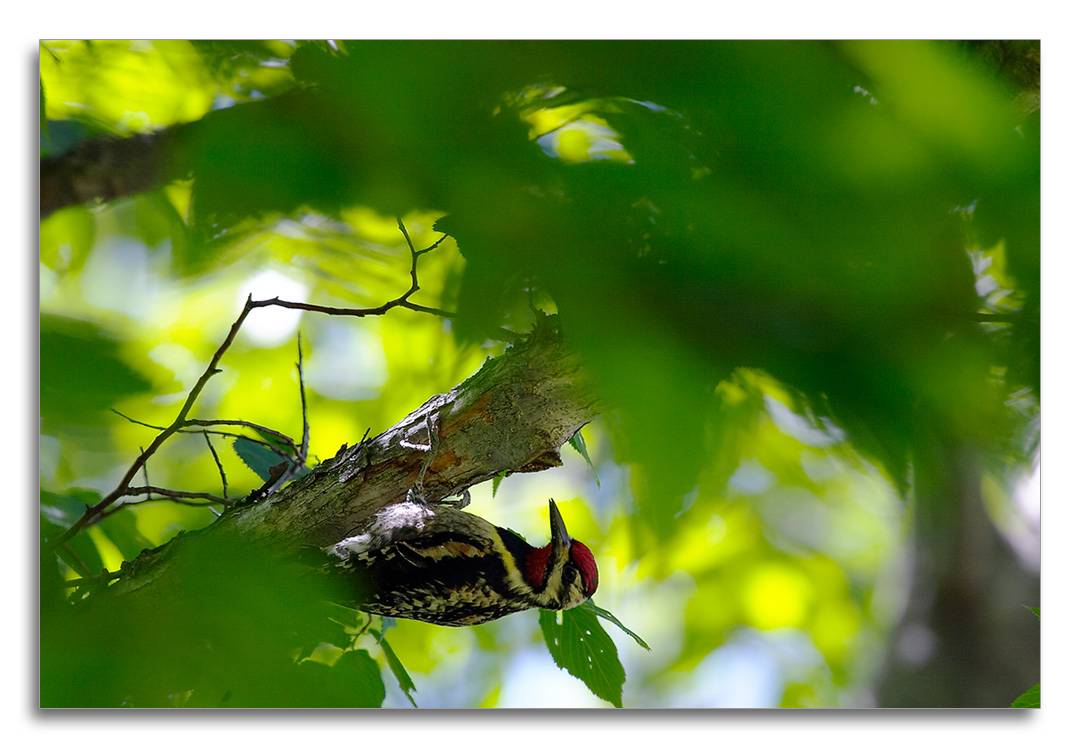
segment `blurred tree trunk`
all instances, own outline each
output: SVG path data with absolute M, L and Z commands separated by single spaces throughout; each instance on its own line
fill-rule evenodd
M 1023 606 L 1039 606 L 1039 577 L 1024 567 L 992 523 L 986 511 L 980 486 L 982 470 L 975 451 L 941 441 L 925 443 L 916 478 L 914 507 L 912 588 L 906 612 L 894 632 L 888 660 L 878 694 L 878 704 L 887 707 L 1005 707 L 1039 679 L 1039 620 Z

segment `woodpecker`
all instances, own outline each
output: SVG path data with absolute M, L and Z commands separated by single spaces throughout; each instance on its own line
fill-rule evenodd
M 480 517 L 449 506 L 410 501 L 390 505 L 378 511 L 364 533 L 343 540 L 327 549 L 335 564 L 346 570 L 355 582 L 355 607 L 380 616 L 414 619 L 451 627 L 481 624 L 515 612 L 537 607 L 558 610 L 573 608 L 594 594 L 598 581 L 596 561 L 586 545 L 570 537 L 554 499 L 549 501 L 551 542 L 537 549 L 512 531 L 494 525 Z

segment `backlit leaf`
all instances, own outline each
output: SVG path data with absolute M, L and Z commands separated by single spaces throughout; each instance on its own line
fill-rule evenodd
M 257 475 L 265 481 L 270 479 L 271 469 L 286 461 L 281 456 L 264 444 L 246 439 L 235 439 L 233 445 L 234 450 L 247 466 L 253 470 Z
M 42 315 L 40 339 L 41 389 L 41 416 L 46 430 L 68 429 L 72 426 L 96 424 L 107 416 L 109 407 L 122 398 L 149 390 L 150 382 L 123 359 L 119 341 L 102 328 L 89 322 L 55 315 Z
M 591 598 L 582 603 L 581 607 L 592 612 L 599 617 L 609 621 L 613 623 L 642 647 L 647 650 L 651 649 L 647 643 L 639 636 L 627 627 L 612 613 L 596 605 Z
M 581 606 L 557 613 L 547 610 L 540 610 L 540 624 L 546 644 L 556 664 L 580 680 L 597 696 L 618 707 L 622 708 L 622 689 L 626 676 L 613 641 L 600 624 L 596 614 L 591 610 Z
M 402 691 L 413 706 L 418 707 L 412 695 L 416 687 L 409 674 L 385 637 L 385 632 L 373 628 L 372 633 L 386 657 L 388 665 Z
M 584 459 L 590 468 L 594 479 L 598 488 L 600 484 L 599 474 L 589 455 L 583 436 L 579 430 L 569 439 L 569 443 Z

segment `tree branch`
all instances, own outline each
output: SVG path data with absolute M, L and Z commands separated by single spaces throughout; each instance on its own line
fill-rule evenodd
M 227 501 L 229 500 L 228 491 L 228 483 L 226 473 L 215 449 L 213 446 L 208 433 L 204 432 L 203 435 L 210 452 L 220 475 L 222 486 L 222 496 Z
M 434 396 L 381 435 L 340 449 L 337 454 L 270 497 L 254 503 L 233 503 L 218 521 L 204 531 L 183 536 L 182 544 L 221 541 L 233 547 L 245 542 L 267 542 L 278 548 L 328 545 L 356 532 L 380 507 L 403 500 L 418 478 L 426 453 L 405 446 L 426 441 L 428 420 L 438 421 L 440 445 L 424 476 L 424 492 L 429 502 L 455 496 L 471 486 L 501 474 L 535 470 L 539 460 L 557 449 L 597 413 L 598 401 L 587 389 L 579 363 L 566 351 L 552 322 L 544 320 L 532 336 L 487 363 L 476 373 L 449 392 Z M 109 588 L 111 594 L 124 594 L 148 587 L 147 580 L 160 578 L 184 551 L 174 541 L 125 565 L 125 575 Z
M 217 132 L 238 128 L 247 129 L 251 122 L 266 118 L 272 119 L 306 111 L 312 106 L 312 95 L 305 91 L 295 91 L 275 97 L 210 112 L 198 121 L 174 125 L 154 132 L 124 137 L 108 137 L 85 141 L 65 153 L 40 159 L 40 217 L 44 219 L 55 211 L 72 205 L 112 200 L 159 188 L 172 181 L 190 176 L 194 170 L 198 144 Z
M 202 499 L 213 503 L 226 504 L 230 503 L 225 499 L 207 492 L 182 491 L 153 486 L 146 486 L 142 487 L 132 487 L 125 490 L 124 496 L 149 495 L 157 495 L 168 498 L 189 499 Z
M 145 451 L 141 451 L 139 456 L 129 468 L 121 479 L 117 487 L 96 504 L 88 508 L 80 518 L 60 536 L 51 542 L 60 545 L 73 536 L 102 513 L 126 492 L 133 478 L 146 463 L 149 458 L 175 433 L 181 429 L 191 409 L 210 378 L 221 371 L 217 366 L 221 359 L 232 343 L 243 322 L 252 309 L 252 302 L 250 294 L 241 312 L 230 328 L 225 339 L 212 356 L 206 369 L 193 386 L 173 422 L 160 431 Z
M 184 175 L 189 169 L 174 159 L 177 136 L 187 125 L 124 138 L 111 138 L 88 141 L 59 156 L 42 159 L 40 170 L 40 214 L 42 219 L 59 209 L 72 205 L 100 200 L 112 200 L 152 189 Z
M 310 430 L 307 412 L 307 404 L 303 373 L 303 363 L 302 340 L 298 331 L 297 340 L 297 349 L 298 355 L 297 366 L 302 423 L 302 432 L 301 441 L 298 454 L 298 463 L 302 468 L 306 463 L 308 454 L 310 435 Z
M 99 520 L 108 508 L 124 495 L 131 495 L 130 482 L 141 469 L 145 470 L 146 463 L 171 436 L 191 426 L 232 425 L 244 426 L 285 441 L 292 449 L 298 459 L 286 458 L 292 469 L 284 471 L 268 488 L 267 493 L 272 493 L 298 472 L 306 460 L 308 433 L 306 414 L 306 397 L 303 386 L 302 351 L 298 364 L 303 420 L 303 434 L 299 449 L 292 439 L 281 433 L 248 421 L 229 419 L 188 419 L 188 415 L 210 378 L 221 371 L 217 366 L 235 338 L 244 321 L 253 309 L 270 306 L 280 306 L 319 312 L 330 315 L 343 315 L 359 317 L 381 315 L 393 308 L 409 304 L 409 297 L 419 290 L 418 261 L 420 256 L 437 248 L 446 237 L 421 250 L 416 250 L 411 238 L 401 219 L 396 221 L 410 252 L 410 287 L 399 296 L 377 307 L 345 309 L 285 301 L 278 298 L 255 300 L 249 294 L 239 315 L 230 328 L 225 339 L 214 353 L 206 369 L 193 386 L 174 420 L 167 426 L 161 427 L 136 420 L 114 410 L 118 415 L 130 421 L 160 431 L 145 451 L 140 448 L 140 455 L 124 475 L 116 488 L 95 505 L 88 507 L 80 518 L 59 536 L 50 542 L 60 547 L 83 528 Z M 427 307 L 411 306 L 418 311 L 428 311 Z

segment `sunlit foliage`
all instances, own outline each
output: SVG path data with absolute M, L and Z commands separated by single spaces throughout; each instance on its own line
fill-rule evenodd
M 537 308 L 555 313 L 612 410 L 582 431 L 592 465 L 567 445 L 563 468 L 474 488 L 471 510 L 538 541 L 545 532 L 546 497 L 557 496 L 568 526 L 598 557 L 601 581 L 596 600 L 651 644 L 649 651 L 607 624 L 625 672 L 625 706 L 869 705 L 908 591 L 913 496 L 926 505 L 949 504 L 947 450 L 968 449 L 1001 524 L 1030 545 L 1032 530 L 1017 520 L 1009 492 L 1038 455 L 1038 115 L 1015 107 L 1016 92 L 958 45 L 891 43 L 367 43 L 71 41 L 42 44 L 42 155 L 62 154 L 90 136 L 145 133 L 206 118 L 191 147 L 189 177 L 107 203 L 65 207 L 41 222 L 41 531 L 53 535 L 111 487 L 154 433 L 109 411 L 152 424 L 168 423 L 248 294 L 351 307 L 382 303 L 407 288 L 409 260 L 397 216 L 419 246 L 452 236 L 423 260 L 417 303 L 460 312 L 456 323 L 399 309 L 372 319 L 334 319 L 282 309 L 256 309 L 196 409 L 205 418 L 243 418 L 299 436 L 295 333 L 302 331 L 314 460 L 390 426 L 433 394 L 449 390 L 504 348 L 480 333 L 496 323 L 526 332 Z M 320 632 L 300 678 L 258 664 L 258 639 L 246 642 L 250 678 L 283 683 L 265 704 L 362 705 L 333 695 L 349 689 L 378 705 L 463 706 L 603 705 L 595 695 L 551 662 L 534 612 L 469 629 L 352 621 L 339 638 Z M 127 508 L 83 534 L 42 576 L 71 579 L 108 569 L 215 519 L 212 508 L 155 502 Z M 189 491 L 219 491 L 220 473 L 201 435 L 179 435 L 148 466 L 151 483 Z M 214 436 L 232 494 L 241 495 L 262 483 L 224 439 Z M 245 705 L 259 694 L 149 694 L 171 705 Z M 280 594 L 310 602 L 311 591 L 286 585 Z

